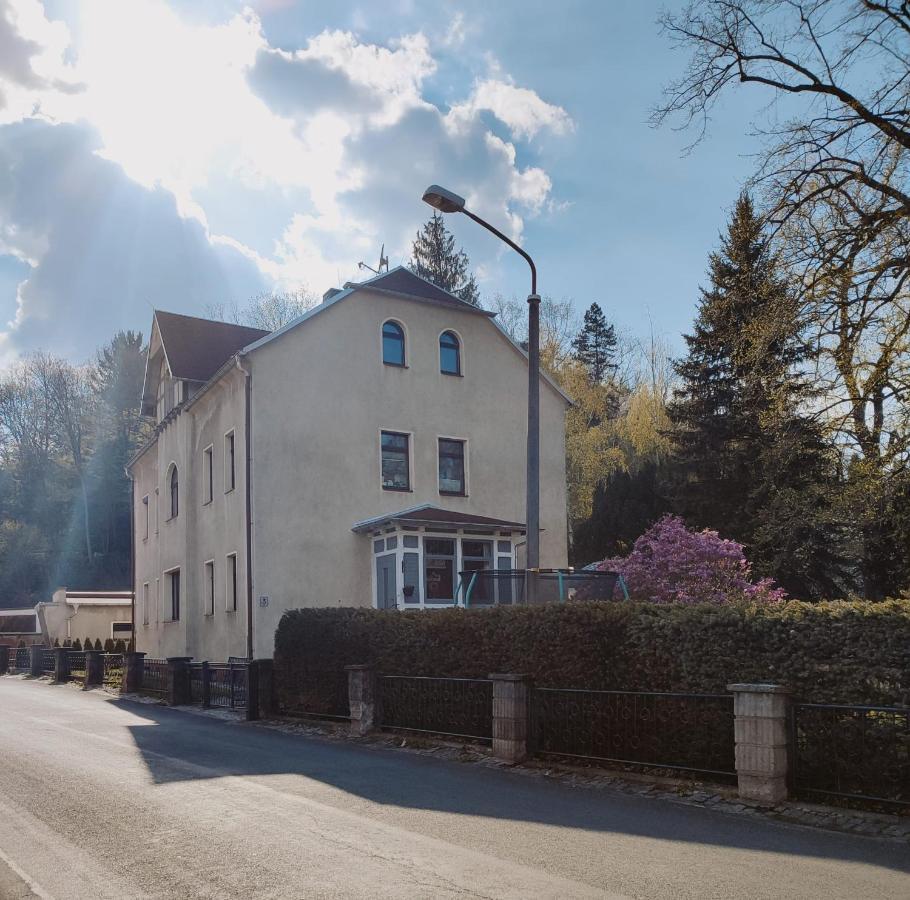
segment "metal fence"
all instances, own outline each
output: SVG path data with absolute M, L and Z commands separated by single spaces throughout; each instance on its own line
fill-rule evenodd
M 103 658 L 104 662 L 103 679 L 105 685 L 120 687 L 122 682 L 124 661 L 123 654 L 115 653 L 106 653 Z
M 43 674 L 54 674 L 56 669 L 55 656 L 55 652 L 53 648 L 42 650 L 42 670 Z
M 505 605 L 520 605 L 529 601 L 528 579 L 533 579 L 534 603 L 562 603 L 575 600 L 595 600 L 608 601 L 614 599 L 619 577 L 615 572 L 586 570 L 571 571 L 565 570 L 541 570 L 535 573 L 524 570 L 501 570 L 486 569 L 459 572 L 458 599 L 461 604 L 469 608 Z
M 247 704 L 247 687 L 249 666 L 246 662 L 208 663 L 209 691 L 209 704 L 214 707 L 231 708 L 245 708 Z
M 85 682 L 86 677 L 86 670 L 87 666 L 86 659 L 86 653 L 83 651 L 70 651 L 68 655 L 69 675 L 72 680 Z
M 442 678 L 399 676 L 384 676 L 379 679 L 383 727 L 453 736 L 485 741 L 492 741 L 492 724 L 493 682 L 485 679 Z
M 278 671 L 276 681 L 276 692 L 280 711 L 286 715 L 346 720 L 350 719 L 350 713 L 348 683 L 348 674 L 344 669 L 332 671 Z
M 795 793 L 810 797 L 847 799 L 891 807 L 910 809 L 910 708 L 797 703 L 791 709 L 791 786 Z
M 167 687 L 167 661 L 163 659 L 153 659 L 145 658 L 143 662 L 143 674 L 140 692 L 156 696 L 165 696 Z
M 204 696 L 204 670 L 203 663 L 190 663 L 189 668 L 190 696 L 191 702 L 196 703 L 202 703 Z
M 30 652 L 29 648 L 23 648 L 11 648 L 9 656 L 9 669 L 10 673 L 27 671 L 30 669 Z
M 733 697 L 729 695 L 575 690 L 535 688 L 531 700 L 531 737 L 533 750 L 537 753 L 603 761 L 638 767 L 671 769 L 728 778 L 735 777 Z

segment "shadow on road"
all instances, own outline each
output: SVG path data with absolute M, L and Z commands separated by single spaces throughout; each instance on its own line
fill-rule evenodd
M 163 707 L 112 699 L 111 703 L 145 719 L 148 724 L 127 726 L 155 784 L 235 776 L 289 775 L 316 781 L 382 805 L 487 818 L 494 822 L 522 821 L 597 832 L 644 836 L 657 839 L 869 863 L 910 873 L 910 853 L 904 844 L 868 840 L 849 835 L 782 826 L 767 820 L 741 819 L 722 813 L 645 798 L 581 789 L 540 779 L 519 777 L 507 772 L 438 759 L 225 722 Z

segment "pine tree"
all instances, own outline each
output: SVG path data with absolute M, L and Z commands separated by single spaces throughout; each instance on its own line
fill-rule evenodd
M 479 306 L 479 291 L 475 277 L 469 270 L 469 260 L 463 249 L 456 248 L 454 236 L 447 230 L 442 214 L 434 213 L 417 235 L 412 245 L 412 257 L 409 267 L 414 273 L 428 280 L 472 305 Z
M 804 597 L 840 591 L 839 529 L 830 508 L 834 474 L 833 454 L 817 424 L 804 412 L 813 395 L 801 369 L 809 359 L 797 302 L 782 278 L 748 194 L 741 194 L 719 252 L 710 256 L 710 289 L 704 290 L 693 334 L 685 336 L 689 354 L 675 365 L 681 383 L 668 410 L 674 427 L 674 506 L 696 527 L 710 527 L 745 544 L 758 573 L 776 578 L 790 593 Z
M 608 322 L 600 306 L 595 301 L 584 314 L 584 325 L 572 342 L 575 357 L 586 367 L 593 383 L 604 383 L 616 370 L 615 356 L 617 341 L 614 326 Z

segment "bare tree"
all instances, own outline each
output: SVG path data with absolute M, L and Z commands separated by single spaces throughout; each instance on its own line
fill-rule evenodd
M 681 119 L 683 127 L 696 126 L 696 143 L 702 136 L 716 102 L 735 84 L 757 87 L 769 101 L 767 121 L 757 129 L 767 140 L 757 179 L 769 190 L 771 221 L 782 223 L 804 204 L 824 195 L 848 195 L 860 186 L 884 201 L 854 211 L 854 227 L 878 230 L 910 215 L 910 195 L 905 188 L 910 137 L 910 6 L 903 2 L 863 0 L 696 0 L 678 14 L 665 13 L 660 21 L 675 43 L 693 51 L 685 74 L 667 87 L 663 103 L 653 112 L 654 123 Z
M 264 292 L 251 298 L 242 306 L 236 303 L 226 305 L 222 303 L 209 304 L 206 308 L 206 314 L 211 318 L 271 331 L 277 330 L 317 305 L 319 301 L 317 297 L 303 288 L 287 292 Z

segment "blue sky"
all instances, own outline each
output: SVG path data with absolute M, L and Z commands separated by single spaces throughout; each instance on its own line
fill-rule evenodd
M 374 264 L 383 242 L 393 264 L 407 260 L 410 238 L 428 214 L 419 194 L 433 180 L 466 195 L 475 210 L 520 239 L 538 262 L 541 293 L 573 301 L 579 313 L 595 300 L 625 332 L 644 337 L 652 325 L 677 351 L 694 313 L 707 262 L 738 191 L 751 171 L 749 125 L 761 98 L 740 91 L 719 108 L 706 141 L 684 156 L 691 135 L 649 127 L 648 116 L 664 85 L 686 65 L 655 24 L 662 5 L 646 2 L 332 2 L 167 0 L 0 0 L 0 362 L 39 347 L 81 360 L 118 327 L 147 329 L 153 307 L 200 315 L 208 304 L 240 302 L 257 291 L 304 286 L 315 293 L 357 276 L 358 259 Z M 525 266 L 465 217 L 450 217 L 450 226 L 477 266 L 483 295 L 523 296 L 528 290 Z

